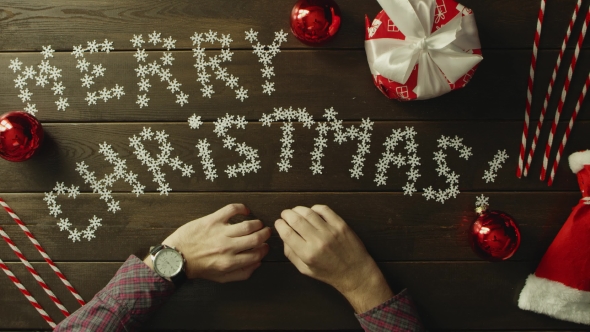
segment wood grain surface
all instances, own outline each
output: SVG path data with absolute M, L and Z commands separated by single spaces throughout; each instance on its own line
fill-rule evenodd
M 540 0 L 465 0 L 460 2 L 475 11 L 484 58 L 470 83 L 465 88 L 428 101 L 402 102 L 388 100 L 373 85 L 364 50 L 365 13 L 371 20 L 381 9 L 376 1 L 337 0 L 343 12 L 343 28 L 332 42 L 316 49 L 304 45 L 291 35 L 274 61 L 276 90 L 270 97 L 262 94 L 261 66 L 244 36 L 244 30 L 258 29 L 261 43 L 271 43 L 275 30 L 289 31 L 289 13 L 295 0 L 104 1 L 84 0 L 8 0 L 0 3 L 0 112 L 24 108 L 14 81 L 18 75 L 7 67 L 17 57 L 27 66 L 37 66 L 42 62 L 41 46 L 50 45 L 57 51 L 49 63 L 61 69 L 70 107 L 64 112 L 57 110 L 51 84 L 43 87 L 27 82 L 47 137 L 40 152 L 29 161 L 17 164 L 0 160 L 0 195 L 10 204 L 87 301 L 107 283 L 128 255 L 145 255 L 148 247 L 161 241 L 183 223 L 208 214 L 230 202 L 246 203 L 252 215 L 271 227 L 283 209 L 300 205 L 327 204 L 344 217 L 382 268 L 395 291 L 408 288 L 429 331 L 545 331 L 588 330 L 585 326 L 567 323 L 517 309 L 517 298 L 526 280 L 580 198 L 577 181 L 563 160 L 552 188 L 538 180 L 542 157 L 536 155 L 528 179 L 515 178 L 532 44 Z M 359 331 L 351 306 L 332 288 L 300 275 L 283 255 L 282 242 L 275 232 L 269 241 L 271 250 L 260 269 L 247 282 L 222 285 L 196 280 L 183 287 L 145 326 L 145 330 L 224 330 Z M 265 128 L 258 120 L 276 107 L 306 108 L 316 121 L 322 121 L 325 108 L 334 107 L 346 128 L 368 117 L 375 123 L 361 179 L 352 179 L 349 170 L 357 142 L 335 143 L 331 132 L 323 160 L 324 174 L 312 176 L 310 155 L 317 132 L 295 123 L 293 168 L 287 173 L 279 171 L 281 122 Z M 521 249 L 507 262 L 489 264 L 473 254 L 465 234 L 474 217 L 475 196 L 489 195 L 492 208 L 508 212 L 518 221 L 522 236 Z M 156 30 L 177 40 L 171 72 L 189 96 L 189 103 L 181 108 L 158 77 L 151 78 L 150 105 L 146 108 L 137 106 L 138 80 L 131 37 Z M 210 29 L 232 35 L 234 57 L 227 67 L 249 91 L 249 98 L 241 103 L 222 81 L 211 80 L 216 93 L 210 98 L 201 97 L 189 36 Z M 162 169 L 173 190 L 169 196 L 160 196 L 147 169 L 135 157 L 127 139 L 146 127 L 167 132 L 175 154 L 197 171 L 188 179 L 167 166 Z M 81 160 L 100 176 L 113 170 L 97 150 L 106 141 L 138 175 L 147 192 L 137 198 L 125 183 L 115 183 L 113 196 L 120 201 L 122 210 L 112 215 L 74 169 Z M 532 119 L 537 119 L 557 55 L 576 0 L 548 0 L 540 47 Z M 415 127 L 421 167 L 415 195 L 403 195 L 409 167 L 390 167 L 386 186 L 375 185 L 376 164 L 385 148 L 383 144 L 393 128 Z M 437 176 L 433 155 L 441 135 L 462 137 L 474 154 L 467 162 L 449 150 L 447 159 L 451 169 L 460 175 L 460 195 L 442 205 L 421 197 L 423 187 L 446 188 L 445 180 Z M 224 167 L 241 161 L 237 153 L 224 149 L 222 140 L 214 132 L 214 121 L 225 114 L 244 116 L 249 122 L 245 130 L 230 129 L 231 135 L 259 151 L 262 169 L 255 173 L 228 180 Z M 104 219 L 93 240 L 72 243 L 56 224 L 42 198 L 58 182 L 79 186 L 83 193 L 75 200 L 59 197 L 65 216 L 80 230 L 94 214 Z M 0 277 L 0 330 L 45 330 L 47 325 L 6 277 Z M 9 216 L 0 214 L 0 223 L 71 312 L 79 307 Z M 115 52 L 84 55 L 91 64 L 103 64 L 107 71 L 90 90 L 82 87 L 72 46 L 106 38 L 114 42 Z M 8 248 L 0 244 L 0 256 L 57 322 L 63 317 Z M 585 42 L 556 137 L 561 137 L 590 67 L 589 41 Z M 564 155 L 589 147 L 590 104 L 585 102 Z M 195 144 L 204 137 L 209 141 L 219 177 L 214 182 L 206 181 Z M 85 93 L 117 84 L 125 87 L 123 98 L 88 106 Z M 496 151 L 506 149 L 510 157 L 493 184 L 481 179 Z M 544 147 L 558 98 L 553 96 L 539 145 Z M 186 120 L 195 113 L 205 122 L 198 131 L 190 129 Z M 147 46 L 148 62 L 161 58 L 163 48 Z M 562 70 L 556 79 L 559 90 L 566 76 Z M 146 149 L 155 155 L 158 151 L 156 144 L 146 144 Z M 207 56 L 219 54 L 219 46 L 208 48 Z M 564 57 L 566 66 L 572 53 L 573 41 Z M 574 34 L 582 28 L 579 21 L 574 27 Z

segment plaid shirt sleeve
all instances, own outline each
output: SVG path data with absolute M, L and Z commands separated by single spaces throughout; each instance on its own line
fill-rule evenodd
M 132 254 L 117 272 L 108 285 L 96 294 L 93 299 L 59 324 L 53 331 L 132 331 L 138 329 L 145 320 L 171 296 L 174 290 L 174 284 L 160 277 L 153 271 L 140 259 Z
M 418 331 L 422 332 L 427 330 L 422 325 L 414 305 L 406 290 L 404 290 L 387 301 L 376 307 L 366 312 L 356 316 L 364 330 L 368 332 L 379 332 L 386 331 L 397 332 Z

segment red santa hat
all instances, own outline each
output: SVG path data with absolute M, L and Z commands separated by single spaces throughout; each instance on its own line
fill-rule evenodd
M 569 159 L 571 169 L 577 175 L 583 198 L 579 202 L 545 254 L 535 272 L 528 277 L 524 288 L 519 297 L 518 306 L 522 309 L 544 314 L 558 319 L 590 325 L 590 246 L 588 242 L 590 238 L 590 150 L 572 154 Z

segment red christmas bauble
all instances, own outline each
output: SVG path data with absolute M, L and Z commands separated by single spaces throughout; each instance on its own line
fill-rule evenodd
M 35 152 L 39 147 L 44 137 L 42 126 L 36 118 L 26 112 L 14 111 L 0 116 L 0 157 L 10 161 L 17 162 L 24 161 L 32 157 Z
M 290 21 L 291 25 L 291 29 L 296 38 L 306 44 L 313 46 L 321 45 L 329 41 L 335 36 L 341 25 L 341 12 L 336 2 L 332 0 L 299 0 L 292 9 Z
M 516 223 L 511 216 L 503 212 L 497 211 L 484 211 L 471 226 L 469 234 L 471 246 L 476 253 L 483 258 L 490 261 L 500 261 L 509 259 L 517 250 L 520 244 L 521 238 L 519 229 Z

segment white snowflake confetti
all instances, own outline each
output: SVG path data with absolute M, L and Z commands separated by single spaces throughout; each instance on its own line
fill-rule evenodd
M 144 43 L 145 43 L 141 34 L 139 35 L 133 35 L 133 38 L 130 40 L 133 45 L 134 48 L 141 48 L 143 44 Z
M 44 59 L 52 58 L 55 56 L 53 55 L 55 51 L 51 48 L 51 45 L 47 45 L 49 46 L 42 46 L 42 50 L 41 54 L 43 55 Z
M 32 115 L 34 115 L 39 111 L 36 108 L 36 104 L 33 104 L 27 103 L 27 105 L 24 109 L 24 111 Z
M 155 30 L 154 32 L 148 35 L 149 39 L 149 43 L 151 43 L 154 45 L 156 45 L 161 42 L 161 33 L 157 33 Z
M 67 107 L 69 107 L 70 106 L 68 102 L 68 98 L 66 98 L 60 97 L 58 101 L 55 102 L 55 103 L 57 106 L 58 111 L 65 111 Z
M 248 89 L 244 89 L 243 85 L 239 90 L 236 90 L 236 99 L 238 99 L 242 102 L 246 99 L 248 98 Z
M 188 99 L 189 95 L 182 92 L 179 92 L 181 93 L 176 95 L 177 98 L 176 103 L 180 105 L 182 107 L 186 104 L 188 103 Z
M 476 197 L 476 208 L 481 208 L 484 210 L 488 208 L 489 204 L 489 198 L 482 194 L 482 195 Z
M 460 194 L 459 187 L 459 174 L 457 174 L 449 168 L 446 159 L 447 155 L 443 152 L 448 148 L 452 148 L 459 152 L 461 158 L 468 160 L 472 155 L 472 148 L 464 145 L 463 138 L 456 136 L 452 138 L 442 135 L 440 139 L 437 140 L 440 150 L 434 152 L 434 159 L 437 163 L 437 167 L 436 169 L 438 176 L 445 177 L 446 182 L 450 186 L 444 190 L 439 189 L 436 193 L 435 200 L 443 205 L 449 198 L 455 198 Z M 432 199 L 433 190 L 430 186 L 428 190 L 428 195 L 426 194 L 427 188 L 424 189 L 423 195 L 427 200 Z
M 506 161 L 508 159 L 508 155 L 505 150 L 500 151 L 500 149 L 494 157 L 493 160 L 488 163 L 490 165 L 490 169 L 484 171 L 484 174 L 483 178 L 486 182 L 487 183 L 491 182 L 495 182 L 495 178 L 497 177 L 497 173 L 498 171 Z
M 196 116 L 196 114 L 194 114 L 188 119 L 189 127 L 192 129 L 199 129 L 200 127 L 203 123 L 201 120 L 201 116 Z
M 9 69 L 13 70 L 14 73 L 16 73 L 21 70 L 21 66 L 23 63 L 18 58 L 12 59 L 10 61 Z
M 32 93 L 27 89 L 20 90 L 20 94 L 18 96 L 22 101 L 23 103 L 31 100 L 30 98 L 32 95 Z
M 270 95 L 275 91 L 274 84 L 276 83 L 267 81 L 262 85 L 263 89 L 263 93 Z
M 149 102 L 150 98 L 148 98 L 146 94 L 142 94 L 144 95 L 139 95 L 137 96 L 138 98 L 136 102 L 136 104 L 138 104 L 140 108 L 147 107 Z

